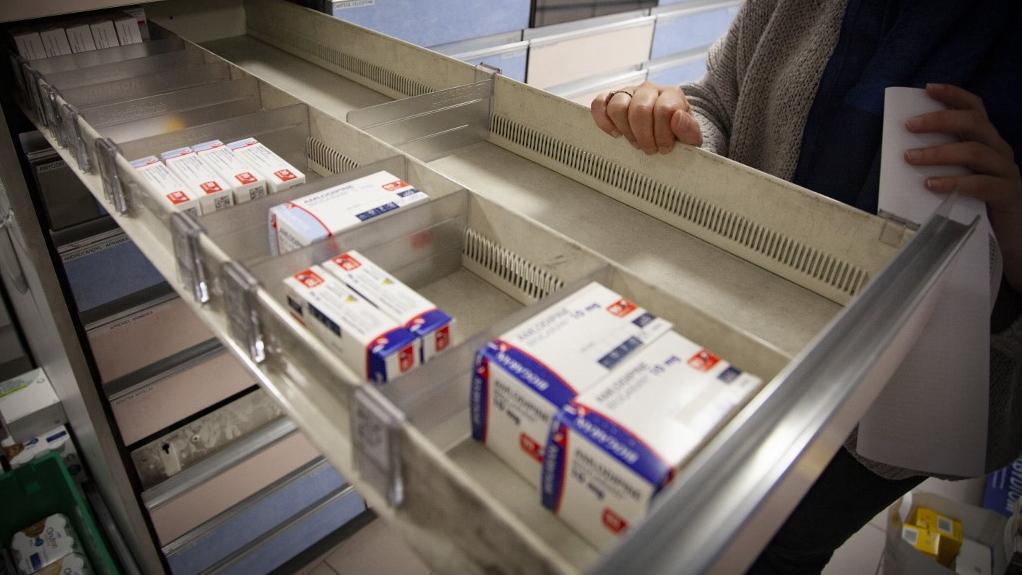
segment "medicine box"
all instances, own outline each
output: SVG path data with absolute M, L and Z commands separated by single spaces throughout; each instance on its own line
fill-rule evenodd
M 381 171 L 271 208 L 270 213 L 271 236 L 274 240 L 270 248 L 281 254 L 306 246 L 393 211 L 427 201 L 429 197 L 400 178 L 386 171 Z
M 902 525 L 901 537 L 904 541 L 921 553 L 935 560 L 937 559 L 937 535 L 924 528 L 906 523 Z
M 126 14 L 114 20 L 114 25 L 120 45 L 140 44 L 143 40 L 141 34 L 139 24 L 135 17 Z
M 66 418 L 60 402 L 46 374 L 41 368 L 38 368 L 0 383 L 0 419 L 9 436 L 16 441 L 26 441 L 64 423 Z
M 18 51 L 21 56 L 28 60 L 34 60 L 48 57 L 47 56 L 40 34 L 35 32 L 14 33 L 14 40 Z
M 5 439 L 0 445 L 0 449 L 7 458 L 12 468 L 16 469 L 47 453 L 54 452 L 62 459 L 71 477 L 79 484 L 86 479 L 79 456 L 69 433 L 64 426 L 60 425 L 30 439 L 17 442 L 10 438 Z
M 266 180 L 257 173 L 254 168 L 248 166 L 224 144 L 219 140 L 212 140 L 192 146 L 192 150 L 196 153 L 203 163 L 216 172 L 232 189 L 235 204 L 242 203 L 262 197 L 267 195 L 267 189 Z
M 66 29 L 67 38 L 71 48 L 72 52 L 77 53 L 92 51 L 97 49 L 90 27 L 87 23 L 70 26 Z
M 11 541 L 11 548 L 19 571 L 25 575 L 30 575 L 72 553 L 81 550 L 80 544 L 66 515 L 58 513 L 49 516 L 42 520 L 15 533 Z
M 45 52 L 48 57 L 53 57 L 72 54 L 72 51 L 65 32 L 64 28 L 53 28 L 41 32 L 40 35 L 44 48 Z
M 162 153 L 160 157 L 173 174 L 185 184 L 190 194 L 199 198 L 200 210 L 205 214 L 233 206 L 233 194 L 231 186 L 218 175 L 212 168 L 205 164 L 191 148 L 184 147 Z
M 285 279 L 287 303 L 296 317 L 340 353 L 343 362 L 370 381 L 386 383 L 418 366 L 419 339 L 407 329 L 389 317 L 317 264 Z
M 671 324 L 597 283 L 591 283 L 494 340 L 477 352 L 470 395 L 472 434 L 535 486 L 539 486 L 544 447 L 551 421 L 557 410 L 606 376 L 619 364 L 644 346 L 670 330 Z
M 303 173 L 265 146 L 253 138 L 246 138 L 226 144 L 228 148 L 237 155 L 244 164 L 252 168 L 265 179 L 270 193 L 278 193 L 304 183 L 307 179 Z
M 107 20 L 90 23 L 90 26 L 97 49 L 116 47 L 120 45 L 115 28 L 112 22 Z
M 322 264 L 324 269 L 335 276 L 393 319 L 406 327 L 421 340 L 420 362 L 425 363 L 450 345 L 453 319 L 417 292 L 398 280 L 357 251 L 352 250 L 330 259 Z
M 542 502 L 598 548 L 608 549 L 631 526 L 644 517 L 655 496 L 670 482 L 676 472 L 759 388 L 762 380 L 737 368 L 693 342 L 671 330 L 630 357 L 609 376 L 582 393 L 559 411 L 550 427 L 542 473 Z
M 131 166 L 136 169 L 149 188 L 152 195 L 161 203 L 172 211 L 187 212 L 195 216 L 201 215 L 201 208 L 199 198 L 188 191 L 184 183 L 180 181 L 158 157 L 151 156 L 131 161 Z
M 958 553 L 963 541 L 963 534 L 962 525 L 959 520 L 949 517 L 929 508 L 921 506 L 914 509 L 909 521 L 937 536 L 937 547 L 938 561 L 945 566 L 950 566 Z

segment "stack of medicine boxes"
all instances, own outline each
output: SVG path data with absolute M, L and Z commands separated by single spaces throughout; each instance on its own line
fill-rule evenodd
M 672 479 L 676 470 L 759 389 L 761 379 L 742 371 L 673 331 L 670 323 L 598 283 L 591 283 L 489 343 L 476 354 L 470 401 L 473 436 L 541 490 L 543 503 L 594 545 L 604 550 L 645 514 L 654 496 Z

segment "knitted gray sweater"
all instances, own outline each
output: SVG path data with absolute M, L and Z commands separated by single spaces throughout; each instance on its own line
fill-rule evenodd
M 847 0 L 746 0 L 727 34 L 709 50 L 707 74 L 699 82 L 682 86 L 703 132 L 704 148 L 783 179 L 791 180 L 798 162 L 803 131 L 821 77 L 838 41 Z M 988 471 L 1007 465 L 1022 450 L 1022 345 L 1022 322 L 1021 318 L 1006 332 L 992 337 L 990 403 L 987 457 Z M 872 461 L 859 455 L 855 450 L 857 434 L 853 432 L 844 445 L 866 467 L 889 480 L 916 476 L 922 473 Z

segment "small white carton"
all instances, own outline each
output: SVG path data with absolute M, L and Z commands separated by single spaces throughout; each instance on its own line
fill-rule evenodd
M 9 436 L 18 441 L 26 441 L 53 428 L 66 422 L 66 417 L 61 404 L 46 374 L 40 367 L 26 373 L 0 383 L 0 419 Z
M 251 167 L 266 180 L 270 193 L 278 193 L 304 183 L 307 179 L 303 173 L 265 146 L 253 138 L 247 138 L 226 144 L 239 158 L 244 164 Z
M 67 517 L 58 513 L 49 516 L 42 520 L 15 533 L 11 541 L 11 547 L 17 567 L 24 575 L 30 575 L 72 553 L 81 550 L 80 544 Z
M 324 269 L 338 278 L 392 318 L 406 327 L 421 340 L 420 362 L 424 364 L 451 344 L 451 328 L 453 318 L 438 308 L 430 301 L 397 279 L 355 250 L 350 250 L 321 264 Z
M 116 47 L 120 45 L 115 28 L 112 22 L 107 20 L 91 23 L 90 26 L 97 49 Z
M 28 60 L 34 60 L 48 57 L 47 56 L 40 34 L 36 32 L 26 32 L 14 34 L 14 40 L 19 53 L 23 57 Z
M 242 203 L 262 197 L 267 196 L 267 189 L 266 180 L 253 169 L 248 166 L 224 144 L 219 140 L 212 140 L 192 146 L 192 149 L 205 164 L 212 169 L 232 188 L 235 204 Z
M 506 333 L 477 352 L 470 397 L 472 434 L 534 485 L 539 486 L 544 447 L 551 421 L 558 409 L 608 375 L 613 368 L 647 344 L 670 330 L 671 324 L 595 282 L 586 286 Z
M 171 210 L 191 213 L 196 217 L 202 213 L 198 197 L 188 192 L 186 186 L 154 155 L 132 161 L 131 165 L 138 171 L 153 196 Z
M 40 35 L 47 57 L 52 57 L 73 54 L 65 32 L 64 28 L 53 28 L 41 32 Z
M 561 408 L 550 428 L 543 467 L 541 490 L 543 505 L 552 510 L 599 549 L 607 549 L 646 514 L 654 497 L 672 480 L 677 469 L 760 388 L 761 378 L 741 371 L 695 343 L 672 331 L 667 333 L 619 365 L 614 373 Z
M 365 177 L 314 193 L 274 207 L 270 209 L 271 249 L 281 254 L 306 246 L 362 224 L 367 221 L 402 208 L 428 201 L 428 196 L 401 179 L 384 170 Z
M 186 185 L 189 193 L 199 198 L 201 213 L 210 213 L 233 206 L 233 196 L 232 189 L 215 171 L 202 161 L 190 147 L 184 147 L 162 153 L 160 157 L 173 174 Z
M 294 315 L 340 353 L 342 361 L 365 376 L 367 380 L 383 384 L 418 366 L 419 339 L 406 328 L 385 314 L 319 266 L 315 265 L 285 279 L 287 302 Z
M 115 28 L 120 45 L 140 44 L 143 41 L 138 21 L 135 17 L 125 14 L 125 16 L 115 19 L 113 23 Z
M 87 23 L 66 27 L 67 38 L 71 48 L 72 52 L 77 53 L 92 51 L 97 49 L 90 27 Z

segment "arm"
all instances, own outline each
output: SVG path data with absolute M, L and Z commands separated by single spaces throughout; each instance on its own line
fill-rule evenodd
M 738 53 L 743 34 L 751 33 L 746 25 L 753 2 L 744 2 L 726 35 L 710 48 L 708 56 L 708 71 L 701 81 L 683 87 L 662 86 L 648 82 L 622 90 L 598 95 L 592 102 L 591 111 L 595 122 L 606 133 L 614 137 L 624 137 L 636 148 L 650 154 L 670 152 L 677 141 L 690 145 L 701 146 L 720 155 L 727 155 L 732 115 L 737 105 L 739 90 Z

